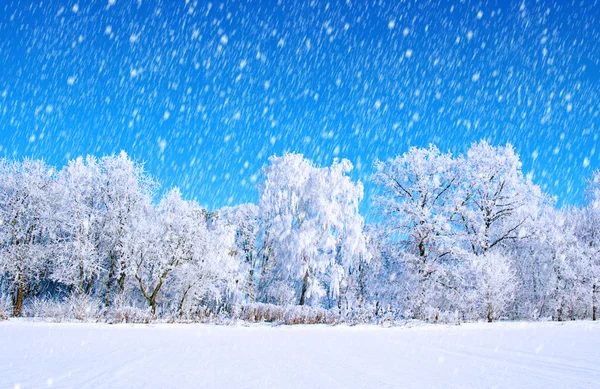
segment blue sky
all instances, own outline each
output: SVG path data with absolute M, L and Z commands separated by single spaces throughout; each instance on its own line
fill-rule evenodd
M 319 164 L 329 164 L 336 157 L 348 158 L 355 164 L 354 178 L 368 180 L 375 158 L 386 159 L 405 152 L 410 147 L 435 143 L 442 151 L 465 152 L 471 143 L 483 138 L 494 144 L 513 143 L 522 158 L 524 171 L 562 204 L 581 204 L 585 180 L 600 166 L 600 21 L 600 4 L 590 1 L 572 2 L 442 1 L 366 1 L 218 1 L 94 1 L 7 1 L 0 4 L 0 156 L 42 158 L 59 167 L 80 154 L 104 155 L 126 150 L 166 187 L 179 186 L 185 195 L 210 208 L 256 200 L 256 175 L 269 156 L 287 151 L 301 152 Z

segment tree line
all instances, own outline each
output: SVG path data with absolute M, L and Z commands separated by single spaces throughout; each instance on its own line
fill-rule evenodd
M 39 160 L 0 160 L 0 313 L 16 316 L 35 314 L 47 302 L 83 308 L 84 315 L 100 317 L 133 307 L 155 317 L 195 319 L 208 314 L 232 317 L 248 307 L 308 306 L 334 313 L 342 319 L 365 322 L 404 319 L 436 321 L 571 319 L 596 319 L 600 279 L 600 171 L 589 180 L 585 205 L 561 209 L 523 174 L 518 156 L 511 145 L 495 147 L 483 141 L 473 144 L 463 156 L 440 152 L 435 146 L 409 149 L 406 153 L 386 161 L 375 161 L 371 178 L 377 190 L 371 209 L 376 213 L 368 224 L 358 210 L 363 197 L 363 183 L 350 179 L 351 162 L 335 159 L 331 166 L 319 167 L 298 153 L 271 157 L 262 170 L 258 202 L 208 211 L 194 201 L 185 200 L 177 188 L 158 196 L 159 185 L 140 165 L 123 153 L 114 156 L 77 158 L 59 170 Z

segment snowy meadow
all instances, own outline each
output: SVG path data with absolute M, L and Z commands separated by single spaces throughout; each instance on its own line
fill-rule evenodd
M 488 323 L 453 325 L 418 325 L 414 327 L 346 326 L 228 326 L 161 324 L 155 325 L 55 324 L 14 320 L 0 323 L 0 387 L 13 388 L 174 388 L 416 388 L 597 388 L 600 374 L 600 326 L 598 322 Z

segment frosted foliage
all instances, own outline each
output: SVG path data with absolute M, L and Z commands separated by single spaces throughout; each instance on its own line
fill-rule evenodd
M 55 257 L 56 262 L 53 274 L 53 280 L 75 286 L 78 293 L 90 294 L 93 281 L 103 270 L 102 256 L 96 249 L 101 239 L 100 235 L 103 218 L 101 202 L 101 167 L 97 159 L 90 157 L 85 159 L 81 158 L 72 161 L 60 172 L 58 180 L 60 190 L 61 206 L 57 215 L 61 224 L 61 230 L 65 237 L 66 243 L 61 251 Z
M 596 171 L 589 183 L 588 187 L 589 187 L 588 191 L 589 193 L 591 206 L 594 211 L 600 214 L 600 171 Z
M 456 207 L 454 203 L 459 176 L 456 170 L 457 163 L 448 155 L 442 155 L 436 147 L 432 146 L 428 149 L 422 149 L 412 148 L 404 155 L 386 163 L 377 161 L 376 166 L 377 172 L 374 176 L 374 181 L 381 186 L 383 194 L 376 198 L 376 202 L 388 223 L 388 229 L 408 237 L 401 242 L 410 252 L 423 257 L 431 255 L 440 255 L 446 252 L 451 245 L 450 234 L 450 217 Z
M 56 197 L 55 170 L 41 161 L 25 160 L 21 163 L 0 160 L 0 274 L 3 274 L 2 283 L 8 290 L 12 298 L 15 317 L 20 315 L 24 299 L 33 294 L 40 288 L 50 267 L 50 262 L 55 248 L 53 244 L 57 238 L 56 223 L 51 209 Z
M 245 279 L 240 286 L 240 291 L 245 295 L 245 299 L 250 302 L 255 301 L 258 287 L 260 283 L 260 269 L 262 252 L 259 240 L 260 229 L 259 208 L 254 204 L 248 203 L 239 205 L 235 207 L 225 207 L 219 210 L 219 219 L 222 224 L 228 226 L 234 231 L 235 237 L 235 255 L 240 267 L 240 275 Z
M 516 277 L 508 259 L 502 255 L 491 253 L 487 253 L 473 259 L 473 264 L 477 281 L 477 297 L 479 310 L 482 317 L 486 317 L 488 321 L 498 320 L 507 309 L 514 298 L 514 292 L 516 288 Z
M 358 205 L 363 195 L 362 183 L 353 183 L 346 174 L 353 168 L 348 160 L 335 161 L 330 167 L 319 168 L 298 154 L 287 154 L 281 157 L 272 157 L 269 164 L 263 169 L 264 180 L 260 187 L 260 200 L 261 218 L 267 229 L 264 245 L 271 251 L 266 265 L 273 274 L 273 280 L 287 285 L 288 290 L 298 289 L 294 294 L 302 305 L 307 298 L 316 302 L 327 294 L 333 299 L 338 299 L 345 277 L 361 256 L 366 255 L 365 242 L 362 234 L 363 220 L 358 211 Z M 286 298 L 293 297 L 288 294 Z
M 380 186 L 379 195 L 374 199 L 386 233 L 384 253 L 398 263 L 395 272 L 389 275 L 397 285 L 397 294 L 406 296 L 407 303 L 405 307 L 409 315 L 437 321 L 444 312 L 462 312 L 463 318 L 477 316 L 491 320 L 497 320 L 513 300 L 512 292 L 517 282 L 514 265 L 512 246 L 527 239 L 533 232 L 543 197 L 540 190 L 523 176 L 519 159 L 512 146 L 494 147 L 483 141 L 472 145 L 466 154 L 454 157 L 448 153 L 441 153 L 434 145 L 426 149 L 412 148 L 406 153 L 386 162 L 376 161 L 373 181 Z M 398 281 L 394 278 L 402 273 Z
M 181 199 L 179 191 L 173 191 L 163 199 L 159 205 L 163 222 L 166 228 L 162 241 L 165 246 L 164 253 L 172 258 L 169 266 L 174 269 L 174 280 L 171 291 L 172 295 L 177 303 L 177 309 L 181 315 L 189 315 L 201 308 L 203 304 L 218 304 L 230 294 L 236 292 L 236 286 L 239 282 L 238 275 L 238 264 L 233 252 L 235 245 L 235 230 L 229 226 L 216 222 L 211 222 L 211 214 L 194 202 L 189 202 Z
M 449 155 L 443 154 L 433 145 L 426 149 L 411 148 L 407 153 L 386 163 L 377 161 L 374 181 L 382 187 L 382 194 L 376 198 L 376 203 L 384 219 L 391 249 L 390 253 L 400 261 L 406 274 L 407 286 L 411 291 L 410 306 L 413 313 L 418 316 L 424 315 L 426 307 L 436 303 L 431 301 L 446 291 L 456 287 L 452 268 L 455 255 L 460 252 L 451 224 L 453 216 L 457 208 L 456 198 L 459 181 L 458 163 Z
M 463 183 L 464 213 L 464 219 L 466 231 L 472 251 L 476 254 L 484 253 L 498 245 L 527 233 L 528 221 L 535 217 L 538 210 L 538 203 L 542 198 L 540 189 L 526 180 L 521 171 L 521 164 L 512 146 L 494 147 L 485 142 L 478 142 L 468 150 Z

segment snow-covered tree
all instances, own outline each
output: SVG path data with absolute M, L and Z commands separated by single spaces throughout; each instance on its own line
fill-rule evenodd
M 454 294 L 459 288 L 453 269 L 459 249 L 452 223 L 458 207 L 457 189 L 461 180 L 459 167 L 462 162 L 453 159 L 451 155 L 442 153 L 433 145 L 426 149 L 412 147 L 408 152 L 387 162 L 376 161 L 375 165 L 376 171 L 372 180 L 381 187 L 381 193 L 375 200 L 375 204 L 381 215 L 383 223 L 388 234 L 388 243 L 393 247 L 387 252 L 402 263 L 403 279 L 409 289 L 409 308 L 415 317 L 423 317 L 428 306 L 440 306 L 433 300 L 448 292 Z
M 259 205 L 261 218 L 267 230 L 264 234 L 263 244 L 268 248 L 268 262 L 264 264 L 271 277 L 270 296 L 281 302 L 291 303 L 294 298 L 302 306 L 310 299 L 316 301 L 325 296 L 339 303 L 340 292 L 350 267 L 354 266 L 359 257 L 366 253 L 364 238 L 362 234 L 363 220 L 358 211 L 358 205 L 363 195 L 362 183 L 354 183 L 346 174 L 353 168 L 348 160 L 336 161 L 330 167 L 318 168 L 300 154 L 286 154 L 281 157 L 270 157 L 270 164 L 263 168 L 264 180 L 261 185 Z
M 576 215 L 580 212 L 576 209 L 558 210 L 546 204 L 535 223 L 532 236 L 515 247 L 514 257 L 519 259 L 514 262 L 518 269 L 519 281 L 515 311 L 523 311 L 523 307 L 533 305 L 529 317 L 549 316 L 560 321 L 565 319 L 585 315 L 585 306 L 586 284 L 582 277 L 585 271 L 582 253 L 583 248 L 576 236 Z
M 180 315 L 185 316 L 193 315 L 207 308 L 217 310 L 236 298 L 241 281 L 239 274 L 239 264 L 235 255 L 235 230 L 232 226 L 219 222 L 217 213 L 210 213 L 193 201 L 189 201 L 186 206 L 179 208 L 188 220 L 187 228 L 189 248 L 185 257 L 172 272 L 173 280 L 169 285 L 169 295 L 172 300 L 177 303 L 177 309 Z M 177 248 L 171 244 L 172 249 Z
M 519 158 L 511 145 L 493 147 L 484 141 L 472 145 L 468 151 L 463 166 L 463 178 L 458 196 L 461 204 L 456 219 L 460 233 L 463 237 L 463 248 L 470 253 L 465 259 L 473 261 L 475 272 L 471 287 L 475 288 L 479 301 L 484 296 L 486 311 L 485 315 L 489 322 L 499 317 L 509 300 L 500 303 L 505 297 L 512 296 L 513 287 L 508 286 L 508 282 L 517 282 L 515 275 L 518 269 L 523 270 L 523 267 L 516 264 L 520 255 L 513 249 L 523 240 L 532 236 L 543 198 L 539 187 L 533 184 L 523 175 Z M 496 303 L 492 302 L 490 296 L 504 296 L 496 298 Z M 499 262 L 493 265 L 492 261 Z
M 497 246 L 528 235 L 528 224 L 537 214 L 542 196 L 539 187 L 533 184 L 523 176 L 520 159 L 510 144 L 503 147 L 493 147 L 484 141 L 472 145 L 468 152 L 464 167 L 464 173 L 461 197 L 464 205 L 461 209 L 461 216 L 468 243 L 467 248 L 477 255 L 483 254 Z
M 102 171 L 100 197 L 104 211 L 101 223 L 101 229 L 102 241 L 99 246 L 104 268 L 108 270 L 105 280 L 105 304 L 108 306 L 112 304 L 115 291 L 120 295 L 124 291 L 127 272 L 127 264 L 129 263 L 125 249 L 126 242 L 131 238 L 132 233 L 131 229 L 139 215 L 144 209 L 143 205 L 149 201 L 157 184 L 144 170 L 142 165 L 136 163 L 129 158 L 126 153 L 122 152 L 116 156 L 103 157 L 100 161 Z
M 369 259 L 359 261 L 358 268 L 351 279 L 355 286 L 357 314 L 363 315 L 362 319 L 367 320 L 374 317 L 383 317 L 387 316 L 398 317 L 402 315 L 403 305 L 408 296 L 407 284 L 403 279 L 402 269 L 398 260 L 395 250 L 388 242 L 388 235 L 385 231 L 385 226 L 378 224 L 365 224 L 364 233 L 369 253 Z
M 59 221 L 61 234 L 63 238 L 61 249 L 57 251 L 54 261 L 52 276 L 54 280 L 73 287 L 75 293 L 89 295 L 92 291 L 94 284 L 103 270 L 99 247 L 103 237 L 100 230 L 105 210 L 101 203 L 102 175 L 101 168 L 96 158 L 89 156 L 85 159 L 79 158 L 71 161 L 59 172 L 58 185 L 60 196 L 59 206 L 56 215 Z
M 0 274 L 11 293 L 14 316 L 20 316 L 25 299 L 36 292 L 39 286 L 46 281 L 56 238 L 56 224 L 54 208 L 56 202 L 55 189 L 55 169 L 46 165 L 43 161 L 27 159 L 21 162 L 0 160 Z
M 582 255 L 584 259 L 586 267 L 585 277 L 588 281 L 590 290 L 591 310 L 591 316 L 593 320 L 597 320 L 600 301 L 600 171 L 596 171 L 593 176 L 588 182 L 587 191 L 587 203 L 585 207 L 579 211 L 575 217 L 576 227 L 576 233 L 581 243 Z
M 551 316 L 553 312 L 552 292 L 555 278 L 552 265 L 553 257 L 547 236 L 549 232 L 547 223 L 550 219 L 548 212 L 552 211 L 552 206 L 545 206 L 530 228 L 530 235 L 526 238 L 513 241 L 506 253 L 506 257 L 512 259 L 511 263 L 515 271 L 517 286 L 515 290 L 515 297 L 510 312 L 511 318 L 537 319 Z M 553 231 L 560 231 L 558 228 Z
M 255 204 L 247 203 L 232 207 L 224 207 L 219 210 L 219 220 L 225 225 L 231 226 L 235 231 L 235 243 L 236 253 L 242 266 L 240 270 L 244 273 L 246 279 L 245 284 L 242 288 L 249 302 L 255 302 L 257 286 L 259 282 L 258 278 L 260 274 L 259 270 L 261 254 L 259 239 L 260 228 L 259 209 Z
M 127 260 L 126 272 L 131 275 L 131 281 L 138 287 L 133 289 L 137 289 L 150 306 L 151 313 L 155 314 L 159 295 L 169 275 L 178 264 L 179 257 L 170 252 L 165 241 L 170 241 L 172 237 L 157 210 L 148 203 L 142 205 L 134 221 L 130 227 L 124 245 L 123 254 Z
M 494 147 L 482 142 L 473 145 L 466 155 L 455 157 L 434 147 L 413 149 L 387 162 L 376 161 L 373 179 L 380 190 L 375 199 L 375 224 L 365 225 L 358 208 L 364 190 L 361 183 L 350 179 L 351 163 L 335 160 L 331 166 L 321 168 L 296 153 L 272 158 L 263 171 L 258 205 L 244 204 L 208 212 L 194 201 L 185 201 L 177 188 L 166 193 L 158 203 L 152 202 L 156 183 L 125 154 L 100 158 L 89 157 L 72 160 L 59 172 L 40 161 L 0 161 L 0 299 L 13 301 L 13 315 L 20 316 L 23 305 L 33 297 L 60 299 L 71 292 L 70 303 L 104 297 L 106 305 L 117 309 L 104 312 L 127 312 L 133 306 L 146 303 L 154 314 L 196 318 L 207 313 L 231 314 L 247 303 L 309 304 L 338 309 L 338 313 L 359 320 L 411 317 L 429 320 L 485 318 L 489 321 L 505 318 L 597 319 L 600 290 L 600 171 L 589 182 L 585 206 L 560 209 L 522 174 L 519 159 L 511 146 Z
M 511 261 L 502 255 L 495 252 L 489 252 L 474 257 L 473 262 L 474 271 L 477 289 L 477 302 L 480 313 L 486 318 L 488 322 L 499 319 L 501 315 L 505 312 L 514 298 L 514 294 L 517 284 L 515 273 L 511 266 Z

